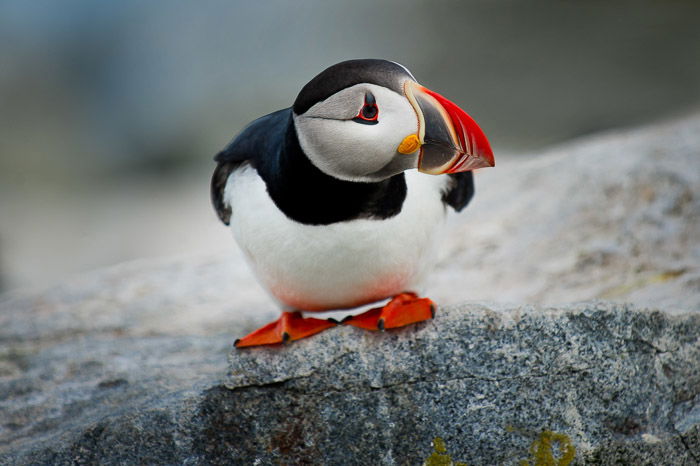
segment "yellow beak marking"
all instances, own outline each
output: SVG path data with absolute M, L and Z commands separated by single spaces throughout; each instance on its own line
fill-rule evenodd
M 397 151 L 402 154 L 411 154 L 415 152 L 421 145 L 419 137 L 415 134 L 411 134 L 406 137 L 403 140 L 398 146 Z

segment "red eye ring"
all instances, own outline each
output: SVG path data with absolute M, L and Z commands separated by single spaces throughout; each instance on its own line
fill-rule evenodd
M 362 107 L 359 111 L 357 115 L 352 119 L 358 123 L 369 124 L 374 124 L 378 123 L 379 110 L 374 97 L 370 92 L 365 95 L 364 103 Z

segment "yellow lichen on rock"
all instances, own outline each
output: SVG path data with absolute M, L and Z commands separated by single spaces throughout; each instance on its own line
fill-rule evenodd
M 576 451 L 575 447 L 568 436 L 564 434 L 560 434 L 549 430 L 544 430 L 539 434 L 538 438 L 534 440 L 530 446 L 529 451 L 531 455 L 529 459 L 520 461 L 520 466 L 567 466 L 573 461 Z M 559 447 L 559 458 L 555 458 L 553 450 L 553 444 L 557 443 Z
M 423 464 L 425 466 L 467 466 L 466 463 L 456 462 L 458 463 L 453 462 L 452 458 L 448 455 L 445 443 L 443 439 L 437 436 L 433 441 L 434 452 L 427 458 Z
M 539 433 L 535 439 L 530 445 L 529 449 L 530 457 L 518 462 L 519 466 L 567 466 L 572 463 L 576 453 L 576 450 L 569 436 L 549 430 L 544 430 Z M 446 444 L 443 439 L 439 437 L 434 437 L 433 444 L 434 452 L 424 461 L 423 466 L 467 466 L 466 463 L 454 462 L 451 457 L 447 452 Z M 527 434 L 534 437 L 534 433 L 530 432 L 508 425 L 505 431 L 512 432 L 518 431 Z M 558 445 L 558 457 L 555 457 L 553 449 L 555 444 Z

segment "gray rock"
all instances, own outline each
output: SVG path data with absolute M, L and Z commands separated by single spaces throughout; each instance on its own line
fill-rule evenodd
M 285 348 L 232 352 L 229 375 L 223 387 L 210 393 L 207 423 L 213 424 L 202 443 L 211 445 L 205 452 L 213 458 L 231 455 L 264 464 L 295 463 L 307 458 L 312 464 L 418 464 L 430 455 L 430 440 L 442 437 L 455 458 L 470 464 L 500 464 L 528 458 L 528 447 L 543 429 L 565 434 L 576 449 L 578 462 L 598 461 L 612 465 L 614 456 L 630 464 L 695 464 L 700 458 L 697 442 L 700 425 L 700 315 L 670 317 L 658 311 L 641 311 L 630 307 L 590 303 L 556 310 L 531 307 L 502 308 L 481 304 L 442 309 L 435 321 L 414 328 L 382 334 L 343 328 Z
M 26 374 L 2 385 L 2 458 L 7 464 L 135 464 L 419 464 L 430 455 L 432 439 L 442 437 L 454 458 L 472 464 L 513 464 L 530 456 L 528 449 L 544 429 L 565 435 L 576 450 L 577 463 L 617 464 L 697 464 L 700 452 L 700 314 L 674 315 L 606 303 L 589 303 L 558 309 L 471 304 L 440 309 L 435 321 L 381 334 L 342 326 L 288 346 L 231 352 L 227 377 L 222 366 L 222 338 L 84 338 L 56 343 L 38 355 L 15 355 L 10 358 Z
M 441 306 L 435 321 L 381 334 L 340 327 L 288 346 L 232 352 L 226 361 L 233 339 L 272 319 L 276 311 L 236 253 L 135 262 L 74 279 L 48 290 L 18 292 L 0 297 L 0 464 L 419 464 L 432 454 L 431 440 L 440 436 L 453 459 L 473 464 L 517 464 L 554 439 L 576 448 L 575 464 L 700 464 L 700 114 L 675 122 L 573 142 L 530 160 L 501 158 L 498 169 L 478 173 L 478 197 L 465 213 L 451 220 L 450 234 L 443 243 L 447 256 L 433 276 L 429 294 Z M 574 305 L 561 303 L 595 298 L 607 300 Z

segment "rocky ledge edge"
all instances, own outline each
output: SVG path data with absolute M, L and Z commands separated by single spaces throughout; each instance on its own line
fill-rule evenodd
M 4 419 L 0 439 L 0 464 L 175 464 L 435 464 L 449 457 L 468 464 L 545 464 L 549 459 L 565 464 L 698 464 L 700 460 L 700 315 L 642 309 L 630 305 L 596 302 L 546 308 L 473 303 L 441 308 L 433 321 L 381 334 L 343 326 L 286 346 L 231 351 L 228 372 L 214 360 L 223 360 L 227 336 L 159 338 L 126 336 L 67 338 L 48 344 L 25 356 L 21 375 L 0 377 L 0 409 Z M 92 365 L 72 373 L 63 366 L 83 367 L 89 359 Z M 123 361 L 139 361 L 125 370 Z M 50 362 L 52 370 L 38 370 Z

